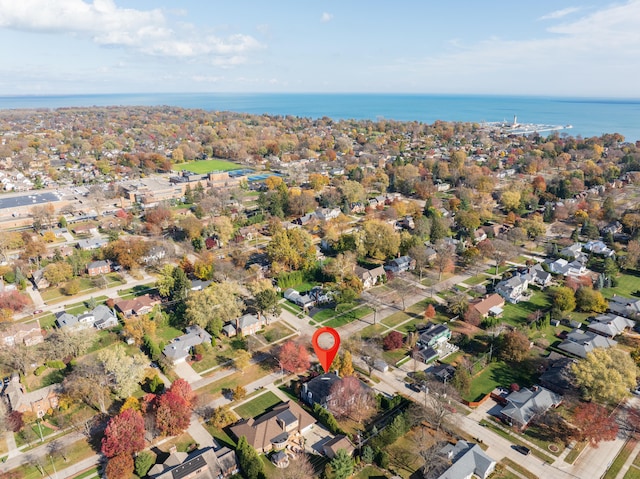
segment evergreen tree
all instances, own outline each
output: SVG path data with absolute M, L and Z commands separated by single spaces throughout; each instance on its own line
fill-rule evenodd
M 265 476 L 264 471 L 264 466 L 257 453 L 253 447 L 248 444 L 245 436 L 241 436 L 236 447 L 236 451 L 239 465 L 243 475 L 247 479 L 264 479 Z
M 343 449 L 339 449 L 334 457 L 330 463 L 330 467 L 332 474 L 333 478 L 338 479 L 346 479 L 353 474 L 354 468 L 353 460 L 347 451 Z

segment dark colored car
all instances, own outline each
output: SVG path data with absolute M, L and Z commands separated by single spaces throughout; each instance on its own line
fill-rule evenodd
M 530 453 L 530 449 L 525 446 L 521 445 L 516 445 L 512 447 L 514 448 L 514 449 L 524 455 L 529 455 Z

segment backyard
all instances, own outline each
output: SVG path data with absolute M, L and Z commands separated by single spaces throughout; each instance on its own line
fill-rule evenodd
M 268 391 L 234 408 L 234 410 L 241 418 L 253 418 L 262 414 L 282 401 L 271 391 Z

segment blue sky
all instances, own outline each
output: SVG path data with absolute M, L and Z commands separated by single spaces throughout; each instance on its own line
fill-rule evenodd
M 562 0 L 510 1 L 345 0 L 321 1 L 287 0 L 0 0 L 0 95 L 165 92 L 361 92 L 511 94 L 639 98 L 640 51 L 640 0 L 612 2 L 593 0 L 589 3 Z

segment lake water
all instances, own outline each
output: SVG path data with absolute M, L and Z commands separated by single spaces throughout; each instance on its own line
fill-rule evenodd
M 327 117 L 335 119 L 388 119 L 432 123 L 437 120 L 474 122 L 493 121 L 512 121 L 515 115 L 520 123 L 572 125 L 572 129 L 562 130 L 570 135 L 583 137 L 598 136 L 604 133 L 620 133 L 629 141 L 640 141 L 640 99 L 615 99 L 469 95 L 369 94 L 269 94 L 152 93 L 148 94 L 66 95 L 54 96 L 18 96 L 0 97 L 0 109 L 35 108 L 52 108 L 82 106 L 132 106 L 136 105 L 153 106 L 165 105 L 216 111 L 232 111 L 256 114 L 289 115 L 314 118 Z

